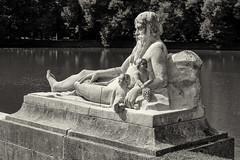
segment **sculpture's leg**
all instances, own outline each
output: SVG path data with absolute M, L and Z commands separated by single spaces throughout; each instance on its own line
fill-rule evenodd
M 102 104 L 110 104 L 110 100 L 112 93 L 112 89 L 108 87 L 104 86 L 97 85 L 84 83 L 75 82 L 74 85 L 75 91 L 76 89 L 76 94 L 79 96 L 81 96 L 88 100 L 92 102 L 94 102 Z
M 51 88 L 51 91 L 54 92 L 58 91 L 61 92 L 66 91 L 70 91 L 74 90 L 74 84 L 75 82 L 80 80 L 84 78 L 87 75 L 93 72 L 92 70 L 83 70 L 79 73 L 71 76 L 63 80 L 58 82 L 55 78 L 53 74 L 48 69 L 46 76 L 47 79 Z

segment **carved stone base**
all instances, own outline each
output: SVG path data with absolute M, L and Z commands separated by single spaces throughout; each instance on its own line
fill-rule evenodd
M 210 154 L 227 158 L 233 158 L 234 154 L 234 140 L 225 133 L 221 133 L 210 127 L 207 121 L 204 117 L 204 108 L 198 107 L 191 109 L 187 109 L 164 111 L 139 111 L 128 109 L 121 115 L 116 114 L 112 108 L 103 108 L 89 102 L 83 101 L 78 97 L 72 96 L 56 96 L 56 93 L 35 93 L 24 96 L 24 102 L 21 108 L 17 113 L 10 115 L 2 115 L 0 122 L 0 159 L 33 160 L 41 159 L 46 160 L 95 159 L 115 159 L 119 160 L 130 159 L 176 159 L 180 158 L 205 159 L 213 159 L 217 157 L 208 155 Z

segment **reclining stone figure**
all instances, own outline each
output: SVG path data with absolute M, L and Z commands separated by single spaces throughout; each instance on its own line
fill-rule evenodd
M 46 77 L 51 87 L 51 91 L 56 92 L 73 91 L 78 83 L 78 94 L 90 101 L 96 102 L 96 100 L 101 96 L 100 92 L 95 92 L 95 90 L 90 90 L 91 85 L 101 85 L 95 82 L 108 79 L 107 88 L 112 91 L 118 83 L 117 77 L 122 73 L 131 75 L 131 86 L 133 86 L 126 95 L 124 102 L 127 107 L 133 108 L 136 103 L 140 104 L 140 109 L 147 110 L 149 109 L 154 110 L 164 110 L 174 108 L 183 108 L 185 107 L 190 108 L 199 104 L 200 99 L 199 94 L 200 96 L 199 73 L 201 65 L 201 60 L 196 54 L 191 51 L 185 51 L 174 54 L 168 54 L 168 50 L 163 42 L 160 38 L 163 32 L 162 26 L 162 22 L 158 15 L 153 12 L 143 12 L 138 15 L 135 20 L 135 26 L 136 30 L 135 34 L 136 38 L 136 45 L 129 56 L 120 67 L 94 71 L 92 70 L 83 70 L 79 73 L 71 76 L 61 81 L 57 81 L 51 72 L 48 70 Z M 148 72 L 153 72 L 153 80 L 148 86 L 152 93 L 151 101 L 148 102 L 142 98 L 140 94 L 142 89 L 138 85 L 134 85 L 136 80 L 133 77 L 134 72 L 137 70 L 136 61 L 142 58 L 146 59 L 148 68 L 147 67 Z M 110 104 L 111 94 L 110 94 L 101 99 L 101 103 Z M 182 81 L 187 82 L 191 83 L 182 83 Z M 181 104 L 176 102 L 180 100 Z M 84 89 L 80 89 L 81 85 Z M 177 101 L 173 99 L 176 97 Z M 178 80 L 179 76 L 181 80 Z

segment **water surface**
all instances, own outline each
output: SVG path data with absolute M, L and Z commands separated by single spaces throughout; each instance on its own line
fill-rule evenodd
M 46 70 L 50 68 L 58 80 L 61 80 L 84 69 L 102 69 L 120 66 L 122 63 L 130 53 L 132 49 L 112 49 L 108 50 L 100 48 L 89 49 L 67 48 L 59 48 L 54 49 L 42 48 L 35 49 L 8 48 L 4 49 L 0 49 L 0 112 L 13 113 L 17 111 L 21 106 L 23 100 L 23 96 L 30 92 L 50 91 L 48 83 L 45 78 Z M 240 51 L 228 51 L 194 50 L 200 56 L 203 61 L 203 64 L 201 74 L 202 96 L 203 105 L 206 107 L 206 116 L 212 126 L 219 130 L 228 132 L 230 136 L 235 137 L 235 158 L 240 157 L 240 93 Z M 177 50 L 171 50 L 168 52 L 177 52 Z

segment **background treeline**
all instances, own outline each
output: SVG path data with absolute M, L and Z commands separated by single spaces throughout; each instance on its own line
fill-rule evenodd
M 109 46 L 116 40 L 120 40 L 134 41 L 134 19 L 140 12 L 147 11 L 153 11 L 158 13 L 164 22 L 164 33 L 161 38 L 165 40 L 184 42 L 197 41 L 208 41 L 220 44 L 232 43 L 240 40 L 240 0 L 152 0 L 64 0 L 0 0 L 0 40 L 11 39 L 57 39 L 59 40 L 68 38 L 77 40 L 86 39 L 91 39 L 100 40 L 104 46 Z

